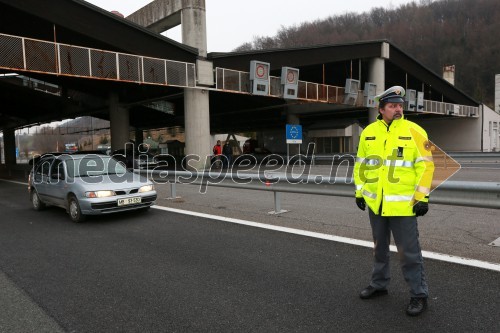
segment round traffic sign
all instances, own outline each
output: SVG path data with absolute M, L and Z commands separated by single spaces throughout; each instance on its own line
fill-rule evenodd
M 262 64 L 258 64 L 256 67 L 256 76 L 260 78 L 265 78 L 265 77 L 267 73 L 266 66 Z

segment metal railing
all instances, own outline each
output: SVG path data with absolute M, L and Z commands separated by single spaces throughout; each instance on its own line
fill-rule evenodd
M 149 84 L 185 87 L 196 87 L 195 64 L 191 63 L 161 59 L 71 45 L 21 37 L 4 34 L 0 34 L 0 68 L 7 69 L 14 71 L 19 70 L 51 74 L 107 80 L 133 82 L 143 84 Z
M 298 80 L 298 84 L 297 99 L 315 102 L 335 103 L 340 104 L 343 99 L 344 93 L 344 88 L 340 87 L 316 83 Z M 249 72 L 240 71 L 217 67 L 216 70 L 216 89 L 220 91 L 225 91 L 235 93 L 251 94 L 250 76 Z M 282 98 L 283 92 L 280 77 L 269 76 L 269 87 L 270 87 L 268 96 Z
M 170 185 L 171 197 L 176 199 L 177 195 L 176 184 L 190 184 L 200 186 L 200 192 L 205 193 L 210 186 L 233 188 L 251 190 L 269 191 L 274 192 L 274 213 L 284 212 L 281 209 L 280 193 L 290 193 L 349 197 L 354 198 L 354 184 L 352 178 L 340 177 L 332 177 L 321 175 L 295 175 L 288 173 L 274 173 L 270 172 L 252 173 L 232 173 L 204 171 L 200 172 L 163 170 L 165 171 L 154 170 L 149 174 L 156 183 L 166 183 Z M 430 195 L 430 204 L 438 204 L 484 208 L 500 209 L 500 183 L 455 181 L 446 181 L 438 186 Z
M 320 102 L 338 104 L 344 104 L 345 88 L 343 87 L 335 86 L 298 80 L 298 88 L 297 99 L 315 102 Z M 217 67 L 215 71 L 216 75 L 216 89 L 220 91 L 225 91 L 234 93 L 251 94 L 250 76 L 249 72 L 240 71 Z M 478 107 L 454 104 L 428 100 L 424 100 L 424 108 L 418 112 L 430 113 L 463 117 L 479 117 Z M 269 76 L 269 91 L 268 96 L 281 98 L 283 95 L 283 90 L 280 77 Z M 364 98 L 363 91 L 360 90 L 353 106 L 364 107 Z
M 191 88 L 197 88 L 196 81 L 196 68 L 194 63 L 182 62 L 90 48 L 10 35 L 0 33 L 0 68 L 15 71 L 22 71 L 106 80 L 131 82 L 143 84 L 164 85 Z M 303 81 L 298 81 L 298 100 L 339 104 L 343 104 L 345 91 L 343 87 L 329 85 Z M 216 90 L 247 94 L 251 93 L 249 73 L 222 68 L 216 68 Z M 479 117 L 479 112 L 477 107 L 425 100 L 422 112 L 464 117 Z M 270 85 L 269 96 L 274 97 L 279 97 L 283 96 L 281 78 L 270 76 L 269 81 Z M 354 105 L 363 107 L 363 91 L 359 91 Z
M 477 107 L 448 103 L 440 102 L 436 101 L 424 100 L 424 108 L 421 112 L 431 113 L 461 117 L 475 117 L 475 118 L 479 117 L 479 108 Z

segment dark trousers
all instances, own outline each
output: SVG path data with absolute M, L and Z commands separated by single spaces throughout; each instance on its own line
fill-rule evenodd
M 223 155 L 222 159 L 223 165 L 223 167 L 227 167 L 226 168 L 232 165 L 232 155 Z
M 374 214 L 369 208 L 369 215 L 374 243 L 374 263 L 371 282 L 370 284 L 377 289 L 385 289 L 389 285 L 390 279 L 389 251 L 391 231 L 398 251 L 401 267 L 405 280 L 410 288 L 411 297 L 428 297 L 428 287 L 426 281 L 421 250 L 418 238 L 419 236 L 416 216 L 386 217 Z

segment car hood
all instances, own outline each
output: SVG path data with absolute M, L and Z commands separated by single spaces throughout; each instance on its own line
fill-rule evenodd
M 134 173 L 128 172 L 121 175 L 106 175 L 90 177 L 74 177 L 74 183 L 79 185 L 83 187 L 88 191 L 103 190 L 115 190 L 129 188 L 137 188 L 145 185 L 149 185 L 154 184 L 149 180 L 141 175 Z

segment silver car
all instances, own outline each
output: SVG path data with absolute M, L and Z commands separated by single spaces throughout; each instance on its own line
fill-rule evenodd
M 87 215 L 94 215 L 139 209 L 146 210 L 155 203 L 157 196 L 153 183 L 144 177 L 129 171 L 119 162 L 110 156 L 93 154 L 76 154 L 55 156 L 50 154 L 42 156 L 34 165 L 30 174 L 28 187 L 32 205 L 35 210 L 41 210 L 47 205 L 57 206 L 66 209 L 72 221 L 77 222 L 83 221 Z

